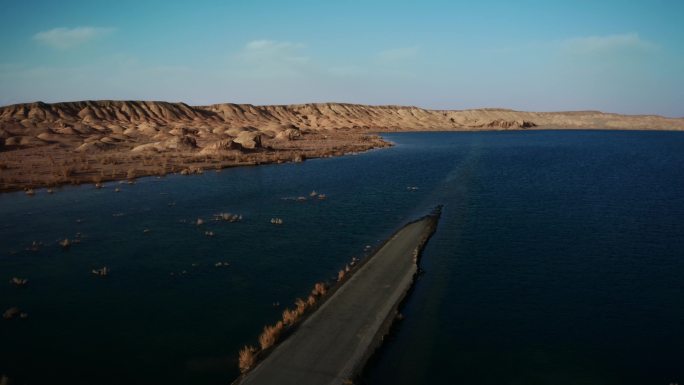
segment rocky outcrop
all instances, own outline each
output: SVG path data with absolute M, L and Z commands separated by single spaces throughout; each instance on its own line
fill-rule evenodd
M 523 120 L 515 120 L 511 121 L 502 119 L 496 119 L 480 127 L 494 128 L 509 129 L 513 128 L 514 129 L 529 128 L 537 126 L 535 123 Z
M 275 139 L 278 140 L 288 140 L 286 141 L 295 140 L 301 137 L 301 132 L 298 130 L 289 129 L 276 134 Z
M 243 131 L 232 141 L 238 144 L 244 149 L 252 150 L 257 149 L 262 147 L 262 134 L 258 132 Z
M 172 151 L 191 151 L 197 148 L 196 140 L 192 137 L 188 136 L 184 136 L 180 137 L 174 137 L 161 141 L 136 146 L 130 151 L 134 152 L 153 151 L 159 152 Z
M 242 146 L 230 139 L 222 140 L 213 142 L 209 144 L 202 148 L 200 152 L 202 154 L 219 154 L 242 149 Z
M 272 130 L 273 136 L 276 140 L 284 141 L 288 141 L 295 140 L 301 137 L 302 133 L 300 129 L 296 126 L 291 124 L 287 124 L 285 125 L 279 125 Z
M 114 148 L 114 146 L 110 144 L 105 143 L 98 141 L 93 142 L 86 142 L 80 145 L 74 149 L 75 152 L 86 153 L 96 153 L 110 150 Z

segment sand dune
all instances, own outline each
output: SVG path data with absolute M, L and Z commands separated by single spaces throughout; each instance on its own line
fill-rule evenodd
M 132 175 L 163 174 L 192 166 L 201 168 L 295 160 L 365 150 L 386 145 L 381 139 L 368 133 L 386 131 L 467 130 L 554 128 L 684 130 L 684 120 L 654 116 L 631 116 L 603 113 L 595 111 L 537 113 L 498 109 L 458 110 L 430 110 L 407 106 L 375 106 L 333 103 L 257 106 L 246 104 L 218 104 L 206 106 L 192 106 L 182 103 L 143 101 L 81 101 L 49 104 L 40 102 L 0 107 L 0 162 L 2 190 L 123 178 Z

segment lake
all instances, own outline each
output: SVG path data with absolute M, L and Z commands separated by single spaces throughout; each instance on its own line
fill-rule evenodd
M 521 131 L 509 132 L 382 134 L 396 146 L 357 155 L 313 160 L 302 163 L 228 169 L 198 175 L 141 178 L 135 185 L 108 183 L 103 190 L 88 186 L 58 188 L 52 196 L 41 190 L 32 198 L 22 193 L 0 194 L 0 311 L 16 305 L 29 314 L 26 320 L 0 321 L 0 371 L 21 384 L 65 383 L 76 384 L 226 384 L 237 376 L 237 350 L 246 343 L 254 344 L 263 326 L 278 319 L 284 307 L 308 293 L 315 282 L 332 278 L 353 256 L 362 257 L 368 245 L 377 245 L 403 224 L 444 203 L 442 219 L 421 260 L 423 271 L 402 310 L 404 318 L 361 376 L 366 384 L 665 384 L 684 381 L 684 147 L 684 133 L 632 131 Z M 212 215 L 223 212 L 242 214 L 244 220 L 234 223 L 212 221 Z M 27 287 L 18 288 L 6 283 L 14 276 L 29 279 Z M 327 199 L 296 200 L 314 190 L 326 194 Z M 112 271 L 108 277 L 96 277 L 90 271 L 107 265 Z M 65 238 L 81 240 L 64 250 L 57 242 Z M 269 223 L 275 217 L 284 219 L 282 226 Z

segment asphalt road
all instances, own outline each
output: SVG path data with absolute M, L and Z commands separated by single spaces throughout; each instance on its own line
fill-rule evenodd
M 387 321 L 393 319 L 396 308 L 412 284 L 417 268 L 414 258 L 414 251 L 420 247 L 432 230 L 433 217 L 426 217 L 401 229 L 335 292 L 325 303 L 300 325 L 298 330 L 275 348 L 268 357 L 238 382 L 242 385 L 290 384 L 305 385 L 346 384 L 362 369 L 371 352 L 375 349 L 388 325 Z

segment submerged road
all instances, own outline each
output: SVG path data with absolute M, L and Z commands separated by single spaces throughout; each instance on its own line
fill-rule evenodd
M 263 361 L 236 383 L 243 385 L 289 384 L 304 385 L 348 384 L 363 368 L 367 360 L 381 341 L 395 317 L 397 307 L 411 286 L 417 270 L 417 263 L 414 257 L 435 230 L 439 214 L 434 214 L 407 225 L 396 233 L 331 296 Z

